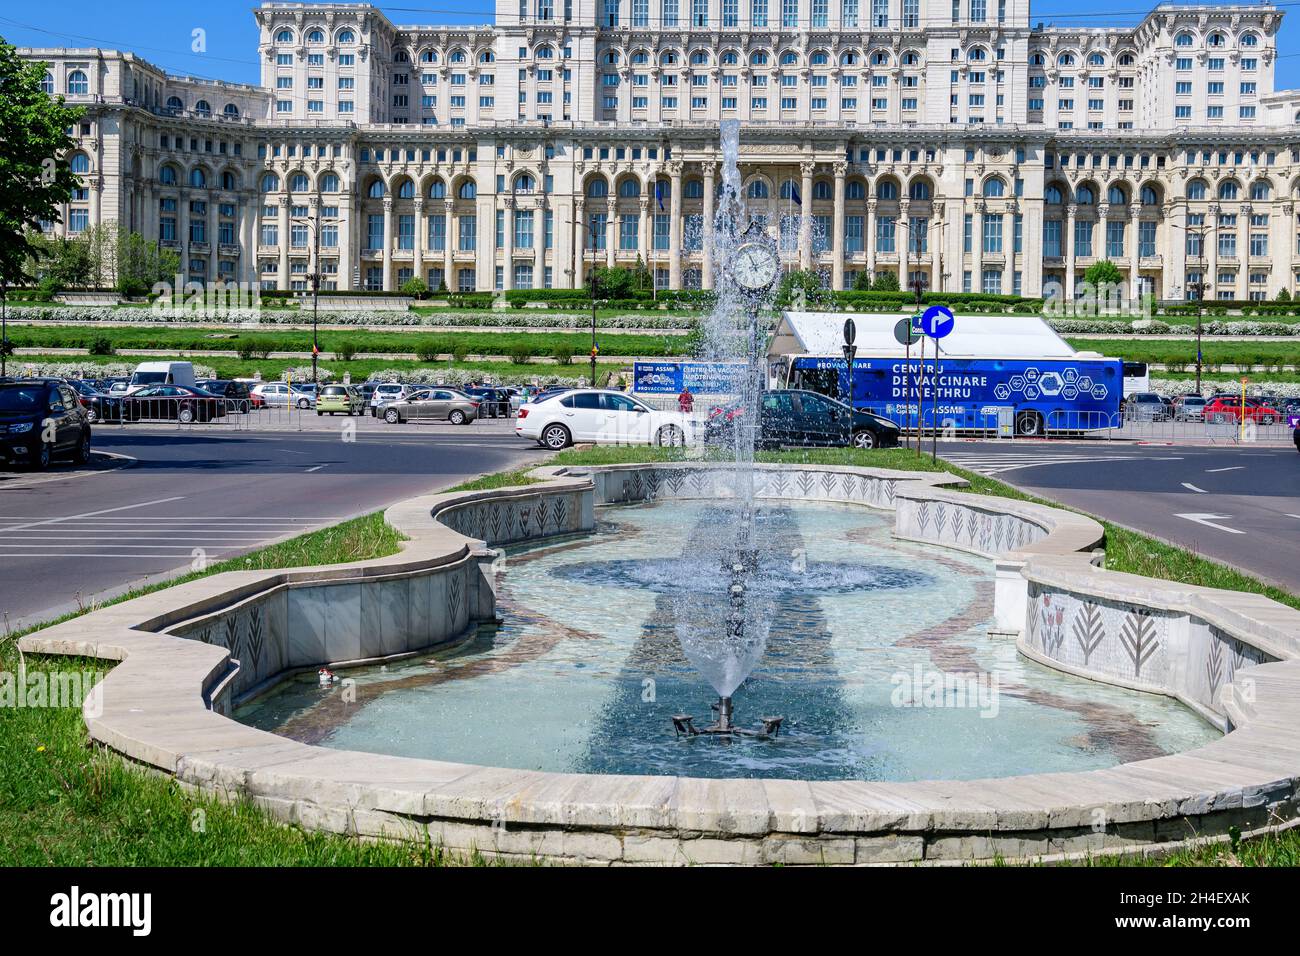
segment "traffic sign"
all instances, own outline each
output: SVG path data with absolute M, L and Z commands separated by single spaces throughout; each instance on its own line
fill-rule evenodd
M 955 320 L 952 312 L 943 305 L 933 305 L 924 312 L 917 323 L 917 327 L 926 335 L 935 339 L 941 339 L 951 333 L 955 325 Z
M 850 346 L 854 344 L 856 332 L 856 326 L 853 320 L 850 318 L 845 320 L 843 327 L 843 340 L 845 346 Z
M 906 346 L 917 343 L 921 336 L 915 325 L 921 317 L 917 316 L 910 319 L 899 319 L 894 328 L 894 335 L 899 344 Z

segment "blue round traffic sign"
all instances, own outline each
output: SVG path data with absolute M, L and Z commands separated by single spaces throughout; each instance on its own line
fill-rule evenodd
M 921 315 L 916 326 L 927 336 L 936 339 L 942 338 L 951 333 L 955 325 L 955 320 L 952 312 L 947 307 L 940 305 L 932 305 Z

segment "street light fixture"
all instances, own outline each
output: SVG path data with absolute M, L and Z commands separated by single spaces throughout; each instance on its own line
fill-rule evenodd
M 597 384 L 597 344 L 596 340 L 597 324 L 597 313 L 596 300 L 597 292 L 596 261 L 594 256 L 595 248 L 589 223 L 580 220 L 575 223 L 586 235 L 584 242 L 584 250 L 589 247 L 593 250 L 593 262 L 588 274 L 590 284 L 591 316 L 591 328 L 590 375 L 591 387 L 595 388 Z M 586 261 L 585 251 L 582 260 Z
M 311 272 L 307 276 L 312 285 L 313 299 L 312 328 L 312 383 L 317 384 L 318 358 L 319 354 L 318 341 L 318 314 L 319 290 L 321 278 L 320 267 L 320 225 L 335 224 L 341 220 L 334 218 L 315 219 L 309 218 L 295 218 L 293 222 L 305 225 L 312 230 L 313 239 Z
M 1201 278 L 1196 281 L 1187 284 L 1189 290 L 1195 290 L 1197 306 L 1196 339 L 1196 392 L 1200 395 L 1202 384 L 1202 369 L 1203 365 L 1202 350 L 1202 325 L 1205 291 L 1212 286 L 1205 282 L 1204 265 L 1198 273 Z M 1197 237 L 1197 257 L 1208 262 L 1205 252 L 1205 241 L 1207 228 L 1203 225 L 1202 228 L 1189 230 L 1189 234 Z

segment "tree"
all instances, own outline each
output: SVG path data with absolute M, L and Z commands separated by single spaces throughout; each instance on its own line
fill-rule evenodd
M 1283 287 L 1279 292 L 1276 298 L 1276 301 L 1285 302 L 1291 301 L 1291 295 L 1287 288 Z
M 425 281 L 418 277 L 412 277 L 402 284 L 399 291 L 404 295 L 419 299 L 425 297 L 428 292 L 428 287 Z
M 0 38 L 0 219 L 0 279 L 13 284 L 22 280 L 27 259 L 36 252 L 30 237 L 43 221 L 57 221 L 61 204 L 68 201 L 77 182 L 66 155 L 75 145 L 67 131 L 80 120 L 81 110 L 66 106 L 62 97 L 52 98 L 40 88 L 47 66 L 19 58 L 15 48 Z
M 890 271 L 886 270 L 877 272 L 872 283 L 872 291 L 883 292 L 895 292 L 900 290 L 899 282 L 897 274 Z
M 147 294 L 157 282 L 174 282 L 174 277 L 180 270 L 180 256 L 177 251 L 160 247 L 158 243 L 146 241 L 138 232 L 119 232 L 116 266 L 116 289 L 125 296 L 140 296 Z
M 862 292 L 871 291 L 873 278 L 870 272 L 864 270 L 856 273 L 853 286 L 853 290 Z
M 1083 277 L 1085 282 L 1097 289 L 1107 286 L 1122 286 L 1124 282 L 1124 276 L 1116 265 L 1108 259 L 1102 259 L 1089 266 Z
M 814 270 L 790 270 L 783 276 L 777 291 L 775 301 L 780 306 L 816 311 L 832 308 L 834 301 L 834 296 L 824 281 L 822 274 Z
M 597 297 L 603 299 L 626 299 L 635 298 L 638 291 L 649 289 L 653 280 L 638 258 L 637 266 L 631 268 L 625 267 L 617 267 L 613 268 L 599 267 L 593 270 Z

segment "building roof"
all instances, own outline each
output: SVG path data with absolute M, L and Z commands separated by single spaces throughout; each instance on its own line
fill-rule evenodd
M 856 343 L 859 356 L 903 357 L 906 348 L 895 338 L 894 328 L 901 319 L 911 319 L 911 313 L 838 313 L 786 311 L 782 314 L 768 350 L 769 358 L 785 355 L 842 356 L 844 319 L 853 318 L 856 328 Z M 1038 315 L 958 315 L 952 332 L 939 342 L 939 356 L 959 358 L 1069 358 L 1078 354 Z M 933 349 L 932 343 L 926 342 L 927 353 Z

